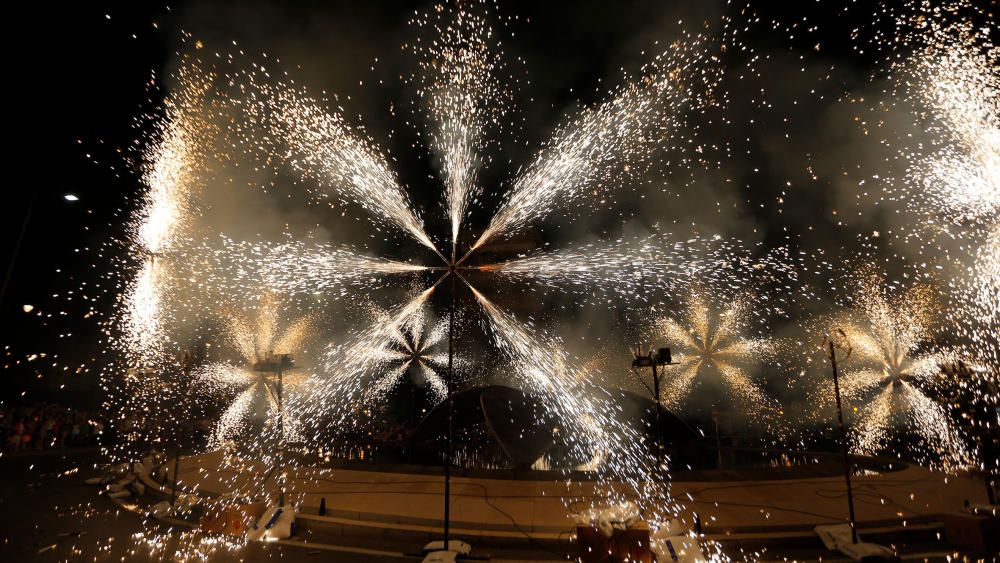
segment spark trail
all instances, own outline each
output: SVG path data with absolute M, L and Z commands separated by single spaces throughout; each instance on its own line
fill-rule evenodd
M 451 226 L 452 248 L 454 252 L 464 216 L 471 202 L 482 191 L 477 182 L 478 169 L 484 164 L 491 137 L 486 135 L 487 129 L 499 129 L 499 119 L 506 113 L 508 95 L 496 76 L 504 67 L 501 53 L 490 45 L 498 39 L 485 17 L 449 4 L 444 9 L 425 14 L 412 23 L 420 27 L 433 27 L 434 39 L 428 45 L 418 40 L 413 49 L 420 60 L 419 97 L 426 100 L 430 142 L 439 161 L 439 168 L 446 191 L 445 203 Z
M 346 343 L 338 345 L 330 344 L 323 354 L 323 366 L 326 375 L 313 382 L 311 391 L 312 403 L 301 407 L 303 412 L 299 416 L 313 415 L 319 416 L 325 413 L 334 413 L 338 415 L 337 424 L 349 423 L 346 405 L 354 398 L 363 393 L 372 376 L 371 370 L 384 360 L 384 343 L 392 340 L 406 322 L 424 306 L 444 278 L 440 278 L 435 284 L 423 291 L 406 303 L 377 319 L 366 328 L 351 335 Z
M 288 147 L 284 158 L 304 177 L 319 182 L 313 193 L 324 199 L 334 192 L 362 208 L 378 223 L 387 223 L 399 227 L 423 245 L 442 256 L 429 237 L 386 158 L 374 145 L 371 139 L 363 137 L 348 124 L 341 113 L 327 111 L 318 101 L 299 91 L 284 89 L 270 95 L 267 88 L 262 87 L 264 109 L 257 110 L 268 117 L 272 134 Z
M 786 282 L 795 277 L 795 270 L 782 248 L 776 249 L 763 256 L 757 256 L 740 241 L 714 237 L 710 239 L 694 238 L 679 242 L 666 233 L 633 240 L 621 239 L 612 242 L 594 243 L 536 254 L 500 263 L 477 266 L 478 270 L 491 273 L 501 278 L 526 281 L 564 290 L 593 291 L 632 298 L 647 299 L 654 287 L 657 295 L 678 293 L 696 280 L 706 284 L 715 283 L 737 289 L 746 279 L 763 274 Z
M 942 5 L 921 1 L 910 1 L 881 8 L 875 16 L 887 19 L 894 32 L 859 45 L 860 49 L 871 48 L 884 54 L 884 66 L 875 73 L 874 80 L 885 80 L 888 99 L 872 107 L 870 122 L 875 123 L 883 145 L 891 149 L 890 158 L 903 164 L 906 173 L 873 176 L 882 190 L 874 196 L 910 213 L 899 235 L 906 253 L 927 256 L 931 267 L 953 271 L 956 281 L 948 297 L 955 322 L 954 331 L 972 343 L 970 353 L 1000 374 L 1000 352 L 995 335 L 1000 328 L 1000 318 L 990 304 L 999 301 L 997 270 L 989 266 L 991 250 L 998 243 L 995 234 L 1000 224 L 1000 70 L 995 62 L 1000 59 L 1000 48 L 994 43 L 995 29 L 979 22 L 990 17 L 979 3 L 960 0 Z M 900 120 L 897 109 L 904 109 L 907 119 Z M 906 129 L 894 125 L 903 120 Z
M 595 107 L 584 109 L 556 130 L 547 146 L 538 151 L 532 162 L 519 174 L 505 200 L 469 253 L 496 237 L 508 235 L 534 221 L 550 214 L 557 208 L 563 209 L 584 196 L 602 194 L 623 183 L 621 177 L 629 178 L 655 153 L 666 148 L 663 141 L 684 125 L 684 111 L 695 111 L 710 103 L 712 89 L 720 79 L 719 67 L 701 46 L 706 39 L 699 36 L 675 44 L 644 67 L 642 80 L 627 83 L 604 102 Z
M 220 417 L 212 434 L 211 443 L 215 447 L 246 438 L 250 420 L 258 400 L 263 399 L 266 405 L 266 424 L 265 436 L 274 439 L 273 433 L 277 431 L 275 421 L 283 419 L 285 440 L 296 440 L 302 438 L 299 429 L 302 425 L 289 413 L 289 403 L 298 402 L 300 394 L 310 377 L 300 371 L 289 371 L 283 375 L 284 414 L 280 410 L 277 399 L 276 381 L 269 381 L 268 374 L 254 370 L 259 362 L 273 361 L 277 354 L 301 352 L 313 334 L 315 319 L 309 315 L 285 324 L 280 320 L 281 302 L 274 294 L 265 294 L 259 298 L 254 315 L 230 314 L 227 336 L 230 344 L 239 352 L 245 363 L 242 367 L 226 362 L 210 362 L 198 368 L 194 378 L 195 387 L 202 393 L 215 396 L 229 394 L 235 389 L 238 393 Z
M 389 327 L 390 338 L 380 349 L 381 355 L 378 363 L 388 369 L 388 373 L 375 381 L 365 392 L 365 401 L 381 400 L 395 386 L 411 367 L 418 369 L 429 386 L 436 402 L 443 401 L 447 393 L 446 383 L 441 374 L 446 369 L 448 361 L 447 352 L 439 350 L 441 343 L 447 338 L 448 324 L 447 319 L 442 319 L 430 327 L 425 326 L 428 322 L 426 310 L 418 309 L 410 317 L 403 320 L 401 325 L 394 327 L 385 311 L 379 310 L 374 311 L 376 320 Z M 464 364 L 461 358 L 455 358 L 456 370 Z
M 262 285 L 287 294 L 319 293 L 347 295 L 352 286 L 374 288 L 383 283 L 385 277 L 402 275 L 425 271 L 426 266 L 367 256 L 345 246 L 326 243 L 307 244 L 301 241 L 291 241 L 282 243 L 233 241 L 223 236 L 221 248 L 205 249 L 210 257 L 218 284 L 231 279 L 234 286 L 246 288 Z

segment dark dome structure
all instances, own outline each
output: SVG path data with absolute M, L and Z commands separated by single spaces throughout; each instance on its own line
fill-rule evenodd
M 452 397 L 452 420 L 456 453 L 462 465 L 489 468 L 529 469 L 542 458 L 559 460 L 552 468 L 569 469 L 585 463 L 588 459 L 574 459 L 566 447 L 565 424 L 545 404 L 544 398 L 508 386 L 491 385 L 457 392 Z M 619 418 L 640 435 L 647 436 L 647 443 L 656 443 L 651 438 L 658 434 L 673 460 L 697 466 L 707 451 L 698 434 L 669 411 L 662 410 L 658 429 L 655 405 L 650 399 L 631 392 L 616 389 L 606 390 L 608 403 L 619 411 Z M 440 451 L 447 429 L 447 402 L 441 402 L 421 421 L 412 438 L 413 450 L 431 456 Z

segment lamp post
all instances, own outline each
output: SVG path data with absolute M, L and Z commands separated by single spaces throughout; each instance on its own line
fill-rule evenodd
M 824 343 L 828 344 L 829 356 L 831 362 L 836 402 L 838 423 L 841 434 L 841 441 L 843 456 L 845 481 L 846 485 L 849 514 L 849 522 L 851 531 L 852 545 L 858 542 L 851 478 L 851 468 L 849 456 L 848 436 L 843 419 L 841 397 L 839 385 L 837 350 L 845 351 L 841 361 L 846 360 L 853 351 L 848 342 L 846 334 L 843 330 L 837 329 L 837 331 L 843 342 L 836 342 L 835 337 L 828 335 L 824 338 Z
M 712 409 L 711 415 L 714 425 L 717 449 L 717 466 L 719 470 L 723 469 L 723 460 L 721 450 L 721 444 L 719 423 L 721 416 L 721 411 L 717 406 Z

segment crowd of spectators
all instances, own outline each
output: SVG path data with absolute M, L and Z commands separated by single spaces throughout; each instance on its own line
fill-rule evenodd
M 38 404 L 21 406 L 0 405 L 0 435 L 5 452 L 13 452 L 31 450 L 97 445 L 98 436 L 105 430 L 106 422 L 96 413 L 54 404 Z

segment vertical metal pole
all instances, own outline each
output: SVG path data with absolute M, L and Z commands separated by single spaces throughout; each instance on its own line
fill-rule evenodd
M 277 375 L 278 383 L 277 395 L 278 397 L 279 419 L 278 469 L 279 497 L 279 506 L 285 506 L 285 486 L 284 463 L 284 421 L 283 398 L 283 372 L 282 367 L 284 360 L 284 355 L 278 357 Z
M 179 463 L 180 451 L 178 446 L 176 451 L 174 467 L 173 484 L 171 490 L 170 506 L 174 506 L 176 497 L 176 493 L 178 484 L 179 470 Z
M 985 418 L 990 424 L 978 424 L 979 432 L 981 444 L 980 448 L 983 453 L 983 461 L 985 470 L 984 480 L 987 491 L 987 498 L 989 505 L 995 506 L 997 502 L 995 489 L 996 485 L 996 478 L 995 469 L 989 467 L 990 463 L 996 464 L 997 454 L 996 444 L 993 439 L 991 426 L 996 422 L 996 413 L 991 417 L 988 411 Z M 990 395 L 994 397 L 998 396 L 998 390 L 996 385 L 991 382 L 987 381 L 987 386 L 989 387 Z M 985 408 L 989 409 L 988 404 Z
M 659 422 L 661 407 L 660 384 L 658 372 L 657 373 L 655 359 L 652 364 L 652 372 L 653 376 L 654 392 L 657 409 L 656 410 L 657 422 Z
M 443 538 L 445 551 L 449 549 L 450 515 L 450 475 L 453 451 L 453 409 L 451 389 L 452 389 L 454 361 L 454 344 L 456 293 L 456 274 L 452 265 L 451 278 L 451 301 L 449 311 L 449 350 L 447 376 L 446 383 L 447 421 L 446 452 L 445 465 L 444 520 L 444 531 Z
M 717 465 L 719 470 L 723 469 L 723 460 L 721 450 L 721 442 L 719 426 L 719 420 L 717 416 L 713 416 L 713 420 L 715 428 L 715 432 L 717 445 Z
M 188 423 L 191 418 L 191 408 L 189 402 L 185 399 L 185 415 L 183 423 L 179 428 L 179 434 L 181 434 L 177 441 L 175 452 L 174 475 L 171 493 L 170 505 L 173 506 L 175 502 L 179 476 L 179 462 L 181 447 L 185 437 L 183 432 L 184 424 Z M 188 350 L 182 358 L 182 374 L 185 378 L 187 383 L 186 388 L 186 395 L 190 395 L 191 385 L 191 373 L 193 360 Z
M 843 420 L 841 398 L 839 387 L 839 382 L 834 342 L 831 337 L 829 344 L 829 352 L 832 366 L 839 428 L 841 432 L 841 437 L 844 465 L 844 472 L 847 491 L 849 514 L 849 520 L 852 538 L 852 544 L 857 544 L 857 533 L 851 479 L 851 469 L 849 456 L 848 437 Z
M 655 411 L 655 441 L 657 450 L 656 455 L 657 463 L 662 467 L 663 455 L 661 416 L 662 407 L 661 404 L 659 376 L 656 367 L 656 360 L 652 357 L 652 353 L 650 353 L 654 389 Z

